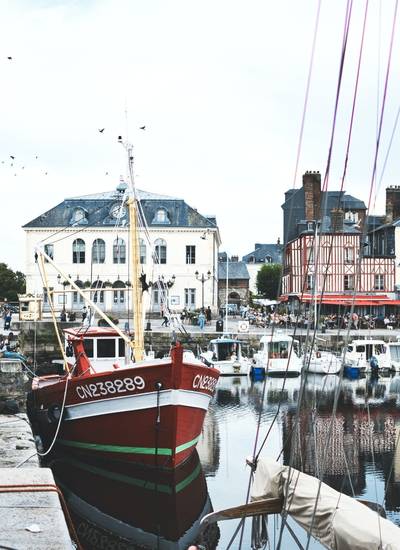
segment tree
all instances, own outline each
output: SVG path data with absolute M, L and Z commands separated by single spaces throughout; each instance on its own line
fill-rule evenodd
M 266 298 L 271 300 L 275 300 L 279 297 L 280 293 L 280 286 L 282 270 L 282 266 L 279 264 L 266 264 L 258 271 L 257 276 L 257 289 L 259 294 Z
M 9 268 L 6 263 L 0 263 L 0 300 L 15 301 L 19 300 L 17 294 L 25 292 L 26 285 L 25 276 L 22 272 L 18 271 L 15 272 Z

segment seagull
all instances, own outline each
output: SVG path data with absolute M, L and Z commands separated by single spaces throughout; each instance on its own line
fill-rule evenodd
M 16 158 L 12 155 L 10 155 L 10 158 L 14 160 Z
M 98 130 L 100 133 L 103 133 L 105 129 L 106 128 L 103 128 Z
M 106 176 L 110 174 L 108 173 L 107 171 L 105 174 Z
M 145 130 L 146 128 L 146 126 L 144 125 L 139 128 L 141 130 Z
M 45 176 L 46 175 L 49 173 L 45 172 Z
M 7 57 L 8 60 L 12 60 L 12 57 L 10 56 Z
M 35 159 L 38 159 L 38 156 L 35 156 Z

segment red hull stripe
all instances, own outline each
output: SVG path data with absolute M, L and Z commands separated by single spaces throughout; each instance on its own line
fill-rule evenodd
M 56 440 L 60 444 L 71 447 L 94 451 L 118 453 L 125 454 L 138 454 L 172 456 L 174 450 L 170 448 L 159 448 L 124 446 L 100 444 L 66 440 L 62 439 Z M 196 436 L 198 437 L 175 448 L 175 454 L 182 452 L 193 446 L 195 446 L 199 440 L 200 436 Z
M 152 393 L 139 394 L 89 401 L 72 405 L 67 405 L 65 420 L 71 420 L 131 411 L 156 408 L 157 404 L 157 392 L 150 392 Z M 165 390 L 160 392 L 159 403 L 159 407 L 172 406 L 182 406 L 203 409 L 207 411 L 211 397 L 209 394 L 197 392 L 189 390 Z

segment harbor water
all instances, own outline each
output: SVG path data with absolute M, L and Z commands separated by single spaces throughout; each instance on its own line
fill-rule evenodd
M 199 540 L 199 520 L 204 514 L 246 503 L 250 472 L 244 461 L 262 446 L 262 455 L 288 463 L 310 475 L 323 475 L 323 480 L 336 489 L 350 495 L 382 504 L 389 519 L 400 526 L 400 453 L 397 444 L 400 432 L 400 376 L 343 380 L 338 389 L 339 377 L 310 375 L 301 390 L 301 378 L 254 380 L 247 377 L 220 377 L 196 452 L 185 466 L 172 474 L 161 473 L 149 476 L 148 472 L 129 469 L 121 464 L 112 468 L 108 463 L 86 463 L 83 457 L 69 457 L 65 455 L 52 461 L 53 471 L 66 496 L 83 547 L 87 549 L 102 548 L 183 548 Z M 206 530 L 204 537 L 205 548 L 237 548 L 250 549 L 252 520 L 248 518 L 231 542 L 240 520 L 222 521 Z M 268 519 L 269 548 L 277 548 L 282 524 L 275 515 Z M 297 547 L 291 534 L 284 528 L 280 548 L 289 549 Z M 307 546 L 307 534 L 292 522 L 291 526 L 303 544 Z M 308 548 L 323 548 L 312 540 Z M 337 390 L 336 415 L 332 414 Z M 298 412 L 297 404 L 300 397 L 302 404 Z

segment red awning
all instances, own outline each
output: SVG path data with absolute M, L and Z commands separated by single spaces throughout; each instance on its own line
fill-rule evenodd
M 326 294 L 314 296 L 310 294 L 296 295 L 287 296 L 289 295 L 281 296 L 280 302 L 287 301 L 290 297 L 294 297 L 303 303 L 309 303 L 315 300 L 319 303 L 330 305 L 346 305 L 351 306 L 353 303 L 357 306 L 376 306 L 391 305 L 395 306 L 400 305 L 400 300 L 392 299 L 386 295 L 372 295 L 356 294 L 355 297 L 351 294 L 347 295 L 341 294 L 330 294 L 326 293 Z

